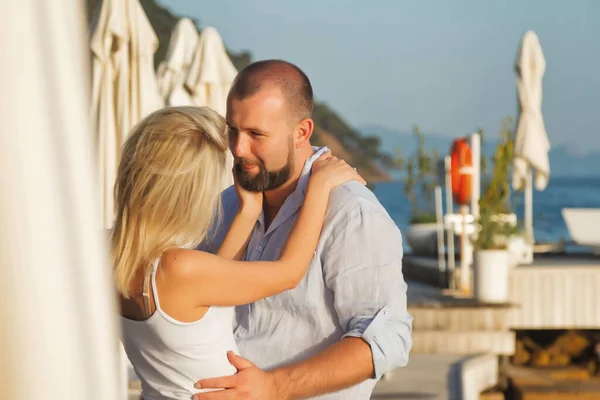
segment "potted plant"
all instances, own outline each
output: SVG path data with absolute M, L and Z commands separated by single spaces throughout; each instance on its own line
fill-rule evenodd
M 513 136 L 511 130 L 507 128 L 509 121 L 504 122 L 499 142 L 495 151 L 493 168 L 490 176 L 483 176 L 484 184 L 483 192 L 479 202 L 480 212 L 477 223 L 478 227 L 474 243 L 474 297 L 481 302 L 490 303 L 502 303 L 508 301 L 508 287 L 511 256 L 508 249 L 511 238 L 517 233 L 516 222 L 510 208 L 510 198 L 509 173 L 513 158 Z
M 433 201 L 436 173 L 436 166 L 438 155 L 435 151 L 429 152 L 425 150 L 425 139 L 418 126 L 413 126 L 413 134 L 417 142 L 417 150 L 409 157 L 404 159 L 401 150 L 397 150 L 397 157 L 396 161 L 398 168 L 404 171 L 405 177 L 403 191 L 411 204 L 411 212 L 410 223 L 405 236 L 406 240 L 414 254 L 431 254 L 436 252 L 436 246 L 437 224 Z

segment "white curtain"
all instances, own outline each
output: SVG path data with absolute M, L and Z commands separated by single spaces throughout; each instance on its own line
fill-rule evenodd
M 0 47 L 2 51 L 2 65 L 0 70 L 0 288 L 0 396 L 4 399 L 120 399 L 117 325 L 114 295 L 105 256 L 105 248 L 101 234 L 96 180 L 93 168 L 92 133 L 89 122 L 88 67 L 89 50 L 84 27 L 84 3 L 80 0 L 20 0 L 3 2 L 0 6 Z

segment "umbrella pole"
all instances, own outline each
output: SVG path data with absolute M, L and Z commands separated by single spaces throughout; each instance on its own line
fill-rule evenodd
M 529 168 L 526 177 L 526 186 L 524 196 L 524 216 L 526 239 L 527 243 L 532 246 L 534 245 L 533 222 L 533 208 L 532 199 L 533 195 L 532 170 L 533 169 Z

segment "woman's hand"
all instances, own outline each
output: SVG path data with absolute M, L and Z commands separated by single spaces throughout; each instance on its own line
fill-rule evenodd
M 331 151 L 328 151 L 322 155 L 313 163 L 311 176 L 309 183 L 326 190 L 331 190 L 340 185 L 353 180 L 357 181 L 365 185 L 366 181 L 357 173 L 356 169 L 351 167 L 343 160 L 331 155 Z
M 234 178 L 234 184 L 238 198 L 239 202 L 239 211 L 245 214 L 252 216 L 259 217 L 263 209 L 263 192 L 252 192 L 245 189 L 241 187 L 234 172 L 233 174 Z

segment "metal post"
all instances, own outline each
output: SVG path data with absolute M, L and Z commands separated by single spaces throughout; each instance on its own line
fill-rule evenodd
M 451 225 L 447 230 L 448 252 L 448 273 L 450 281 L 449 285 L 451 289 L 456 289 L 455 274 L 455 260 L 454 237 L 454 231 Z M 446 198 L 446 214 L 453 214 L 452 184 L 451 177 L 451 156 L 446 156 L 444 160 L 445 164 L 445 176 Z
M 463 204 L 460 208 L 462 227 L 460 239 L 461 251 L 460 277 L 459 280 L 459 291 L 471 293 L 471 286 L 470 282 L 471 278 L 470 273 L 471 261 L 470 252 L 472 249 L 469 242 L 469 238 L 467 234 L 467 217 L 469 213 L 469 207 Z
M 437 231 L 438 253 L 439 280 L 440 286 L 443 288 L 446 283 L 445 275 L 447 274 L 445 256 L 444 235 L 443 206 L 442 193 L 442 189 L 440 185 L 436 185 L 435 190 L 435 205 L 436 211 Z
M 479 216 L 479 208 L 481 173 L 481 141 L 479 133 L 473 133 L 471 136 L 472 162 L 473 166 L 472 185 L 471 208 L 471 212 L 476 222 Z M 477 229 L 475 233 L 476 235 Z

